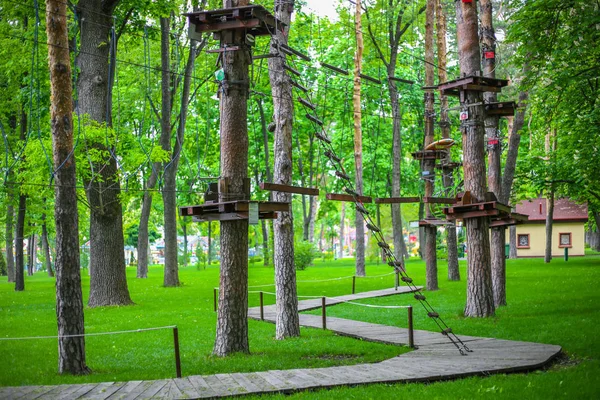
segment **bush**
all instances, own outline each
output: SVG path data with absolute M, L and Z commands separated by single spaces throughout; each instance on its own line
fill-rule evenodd
M 2 252 L 0 252 L 0 276 L 6 276 L 7 274 L 7 266 L 6 261 Z
M 332 251 L 326 251 L 321 253 L 321 257 L 323 261 L 329 261 L 334 259 L 334 256 Z
M 252 264 L 254 264 L 262 261 L 262 257 L 258 256 L 253 256 L 249 257 L 249 262 Z
M 295 246 L 294 259 L 295 268 L 298 270 L 305 270 L 308 266 L 312 264 L 316 255 L 316 251 L 312 243 L 305 241 L 301 242 L 297 242 Z

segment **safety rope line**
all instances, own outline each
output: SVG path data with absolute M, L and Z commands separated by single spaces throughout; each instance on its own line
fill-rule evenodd
M 415 293 L 414 297 L 421 305 L 440 330 L 451 342 L 459 350 L 460 354 L 465 355 L 471 351 L 463 341 L 456 335 L 435 310 L 423 294 L 423 293 L 413 282 L 412 278 L 409 277 L 404 267 L 404 261 L 397 259 L 383 235 L 382 231 L 377 225 L 356 192 L 351 178 L 346 172 L 342 164 L 342 160 L 336 153 L 331 140 L 327 134 L 327 130 L 316 109 L 312 109 L 301 103 L 304 108 L 307 112 L 307 119 L 318 134 L 315 135 L 320 142 L 325 151 L 325 153 L 335 171 L 336 176 L 345 183 L 345 192 L 352 196 L 357 212 L 361 213 L 366 223 L 367 227 L 377 241 L 378 245 L 383 251 L 389 265 L 401 276 L 401 280 Z M 316 104 L 312 97 L 312 92 L 307 86 L 303 86 L 308 90 L 302 90 L 308 101 L 313 104 Z M 280 52 L 280 57 L 286 58 Z M 293 87 L 298 88 L 294 84 Z
M 134 330 L 129 330 L 108 332 L 90 333 L 71 335 L 43 336 L 21 337 L 16 337 L 0 338 L 0 341 L 30 340 L 41 339 L 53 339 L 72 338 L 81 337 L 102 336 L 120 334 L 133 333 L 137 333 L 149 331 L 163 330 L 168 329 L 172 329 L 177 328 L 176 324 L 171 326 L 167 326 L 148 328 L 142 328 Z

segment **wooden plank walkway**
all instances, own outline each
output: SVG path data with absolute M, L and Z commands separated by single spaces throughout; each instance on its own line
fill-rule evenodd
M 534 370 L 550 363 L 561 351 L 561 346 L 524 342 L 464 336 L 459 336 L 474 351 L 463 357 L 449 340 L 439 333 L 415 330 L 414 336 L 417 350 L 377 363 L 310 369 L 276 370 L 248 373 L 219 374 L 150 381 L 112 382 L 70 385 L 9 387 L 0 388 L 0 399 L 20 400 L 47 399 L 93 399 L 97 400 L 136 399 L 198 399 L 227 397 L 263 393 L 289 393 L 300 390 L 326 388 L 338 386 L 377 383 L 400 383 L 454 379 L 469 376 Z M 396 345 L 406 344 L 408 340 L 408 329 L 331 317 L 327 317 L 327 328 L 339 334 L 371 341 Z M 397 292 L 394 288 L 326 299 L 328 306 L 348 301 L 406 293 L 411 292 L 405 287 L 400 287 Z M 320 328 L 322 323 L 321 316 L 301 314 L 300 325 Z M 321 307 L 321 298 L 299 301 L 300 312 Z M 275 306 L 268 306 L 264 308 L 264 321 L 275 322 Z M 249 318 L 260 319 L 259 308 L 253 308 L 249 310 Z

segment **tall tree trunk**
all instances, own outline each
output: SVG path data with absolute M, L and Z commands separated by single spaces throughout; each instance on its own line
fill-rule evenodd
M 269 137 L 263 105 L 260 97 L 256 96 L 261 124 L 261 128 L 263 140 L 263 149 L 265 161 L 265 177 L 268 182 L 272 182 L 273 177 L 272 176 L 270 164 Z M 269 267 L 271 263 L 270 246 L 269 229 L 267 220 L 261 220 L 261 229 L 263 240 L 263 264 L 265 267 Z M 269 198 L 271 201 L 272 195 L 270 192 Z
M 137 249 L 138 253 L 137 268 L 137 278 L 147 278 L 149 260 L 149 222 L 152 205 L 153 196 L 151 191 L 155 188 L 158 178 L 158 171 L 160 167 L 160 163 L 153 163 L 149 179 L 146 183 L 142 201 L 142 205 L 138 231 L 138 236 Z
M 15 246 L 15 291 L 23 291 L 25 286 L 24 283 L 24 269 L 25 265 L 24 254 L 24 235 L 25 221 L 27 202 L 27 197 L 24 193 L 19 193 L 19 201 L 17 215 Z M 24 110 L 21 111 L 20 132 L 20 139 L 23 144 L 25 142 L 27 131 L 27 115 Z
M 426 240 L 427 232 L 423 226 L 419 226 L 419 246 L 418 253 L 421 259 L 424 259 L 424 250 L 426 246 Z M 418 218 L 419 220 L 423 220 L 425 216 L 425 206 L 423 202 L 421 202 L 420 204 L 419 202 Z
M 435 225 L 428 225 L 424 227 L 425 233 L 425 240 L 426 282 L 426 290 L 438 290 L 437 245 L 437 229 Z M 435 0 L 427 0 L 426 5 L 425 63 L 425 86 L 434 86 L 434 42 L 434 28 Z M 435 116 L 434 103 L 435 96 L 433 92 L 425 92 L 424 96 L 425 112 L 425 117 L 424 121 L 425 129 L 424 145 L 426 146 L 434 141 L 434 120 Z M 423 176 L 425 179 L 425 197 L 434 197 L 435 169 L 435 160 L 423 160 L 422 164 L 423 168 Z M 430 204 L 426 204 L 426 219 L 432 219 L 434 216 Z
M 447 26 L 447 20 L 446 13 L 441 0 L 435 0 L 436 6 L 436 22 L 438 65 L 438 79 L 439 83 L 447 82 L 448 78 L 446 69 L 447 67 L 447 46 L 446 42 Z M 458 247 L 456 226 L 446 226 L 446 239 L 448 254 L 448 280 L 452 281 L 456 281 L 460 280 L 460 275 L 458 263 Z M 441 129 L 442 138 L 450 138 L 450 123 L 448 115 L 448 97 L 445 95 L 440 95 L 440 120 L 439 125 Z M 452 189 L 454 185 L 453 169 L 442 167 L 444 191 L 447 198 L 453 196 Z M 451 161 L 450 154 L 448 154 L 447 162 Z
M 7 186 L 7 203 L 6 212 L 5 235 L 6 260 L 7 266 L 7 274 L 8 282 L 15 282 L 15 270 L 14 247 L 13 225 L 14 217 L 14 207 L 13 203 L 14 199 L 14 194 L 13 187 Z
M 126 280 L 122 215 L 122 207 L 120 197 L 120 184 L 113 143 L 98 142 L 91 145 L 95 150 L 105 155 L 104 159 L 92 162 L 92 176 L 84 182 L 90 210 L 90 293 L 88 303 L 89 307 L 132 304 Z M 79 16 L 81 45 L 76 62 L 80 72 L 78 76 L 77 87 L 79 113 L 100 124 L 111 126 L 112 114 L 109 106 L 112 81 L 116 65 L 112 66 L 112 74 L 109 68 L 109 55 L 112 46 L 114 58 L 116 44 L 111 39 L 112 14 L 119 0 L 81 0 L 77 3 L 76 10 Z
M 51 72 L 51 125 L 52 129 L 54 176 L 56 185 L 55 192 L 56 255 L 56 308 L 58 331 L 59 372 L 78 375 L 90 373 L 85 358 L 84 318 L 80 271 L 76 182 L 75 158 L 72 154 L 73 148 L 72 94 L 71 71 L 66 17 L 67 7 L 65 2 L 58 0 L 47 0 L 46 22 L 48 41 L 49 68 Z
M 164 276 L 163 285 L 167 287 L 179 286 L 178 267 L 178 254 L 176 214 L 176 168 L 173 164 L 174 158 L 179 156 L 172 152 L 171 137 L 171 116 L 173 101 L 172 88 L 176 84 L 172 79 L 170 52 L 170 18 L 164 18 L 160 19 L 161 33 L 161 65 L 162 73 L 161 86 L 162 90 L 161 119 L 161 133 L 160 140 L 162 149 L 170 154 L 169 160 L 163 163 L 163 182 L 162 195 L 164 208 L 163 217 L 165 251 Z
M 44 254 L 46 270 L 49 277 L 54 277 L 54 272 L 52 268 L 52 262 L 49 243 L 47 226 L 46 221 L 46 214 L 43 214 L 42 217 L 42 237 L 41 235 L 43 254 Z
M 28 253 L 27 258 L 27 275 L 32 277 L 33 273 L 33 256 L 35 253 L 34 245 L 35 241 L 34 239 L 35 235 L 34 236 L 33 234 L 28 237 L 27 242 L 27 249 Z
M 242 200 L 248 197 L 246 193 L 248 162 L 247 101 L 249 80 L 248 67 L 251 62 L 245 40 L 245 30 L 222 31 L 220 35 L 220 48 L 238 46 L 244 51 L 223 52 L 222 65 L 226 79 L 223 83 L 220 93 L 221 141 L 221 180 L 219 194 L 219 201 L 232 200 Z M 218 356 L 225 356 L 237 352 L 249 353 L 248 331 L 248 220 L 220 221 L 221 259 L 218 311 L 216 337 L 213 353 Z M 241 0 L 224 0 L 223 5 L 226 9 L 248 3 Z
M 212 223 L 210 220 L 208 223 L 208 239 L 207 248 L 208 246 L 207 252 L 208 250 L 207 259 L 208 265 L 211 265 L 212 261 Z
M 491 240 L 490 244 L 492 279 L 495 307 L 506 306 L 506 286 L 505 227 L 491 228 Z M 487 140 L 493 139 L 499 142 L 488 146 L 488 182 L 489 190 L 495 194 L 499 201 L 502 197 L 501 155 L 502 151 L 499 132 L 499 117 L 492 115 L 487 115 L 484 120 Z M 496 40 L 493 25 L 492 0 L 480 0 L 481 18 L 481 44 L 483 72 L 485 77 L 495 78 L 496 62 L 495 64 Z M 497 94 L 493 92 L 484 92 L 484 99 L 485 103 L 497 103 Z M 494 53 L 493 57 L 484 56 L 489 52 Z
M 464 312 L 465 316 L 472 317 L 486 317 L 494 315 L 495 310 L 491 274 L 491 269 L 489 229 L 489 217 L 465 219 L 468 255 L 467 292 L 467 301 Z M 486 179 L 484 145 L 484 128 L 483 124 L 485 115 L 482 103 L 483 98 L 481 92 L 472 90 L 464 90 L 465 100 L 462 105 L 468 107 L 470 124 L 464 124 L 461 128 L 463 137 L 464 171 L 465 190 L 470 191 L 474 198 L 480 201 L 484 200 L 486 189 Z M 456 13 L 460 68 L 460 73 L 469 76 L 480 72 L 480 49 L 478 37 L 477 3 L 470 3 L 456 2 Z
M 555 201 L 555 192 L 553 184 L 550 188 L 546 204 L 547 212 L 546 216 L 545 229 L 546 236 L 545 243 L 545 263 L 550 263 L 552 259 L 552 246 L 553 224 L 553 217 Z
M 510 245 L 509 254 L 509 258 L 511 259 L 515 259 L 518 257 L 517 248 L 517 239 L 516 226 L 510 226 L 509 231 L 509 247 Z
M 354 138 L 355 179 L 355 189 L 359 195 L 363 195 L 363 170 L 362 147 L 362 123 L 361 100 L 361 80 L 363 52 L 364 48 L 362 31 L 361 10 L 361 0 L 356 0 L 355 13 L 355 34 L 357 47 L 354 59 L 354 75 L 353 98 Z M 356 276 L 365 276 L 365 227 L 364 218 L 361 213 L 355 212 L 356 243 L 355 266 Z
M 346 223 L 345 222 L 346 216 L 345 209 L 346 211 L 345 203 L 341 204 L 340 226 L 339 237 L 339 241 L 338 258 L 341 258 L 340 259 L 344 257 L 345 235 L 345 227 Z M 334 250 L 332 245 L 332 247 L 332 253 Z
M 592 209 L 592 214 L 594 219 L 595 225 L 595 230 L 591 230 L 591 227 L 590 230 L 590 246 L 593 250 L 600 251 L 600 212 L 599 212 L 594 209 Z
M 187 267 L 188 265 L 189 254 L 188 253 L 188 242 L 187 225 L 185 222 L 180 220 L 181 224 L 181 227 L 183 235 L 183 242 L 184 248 L 183 253 L 184 267 Z
M 397 88 L 395 82 L 389 81 L 388 89 L 392 107 L 393 128 L 392 149 L 393 164 L 392 167 L 392 197 L 399 197 L 401 192 L 401 171 L 402 149 L 401 127 L 402 121 L 402 114 L 399 102 Z M 391 208 L 394 254 L 397 260 L 404 261 L 403 247 L 405 246 L 402 225 L 401 204 L 392 204 Z M 393 76 L 393 72 L 388 67 L 388 77 Z
M 274 222 L 274 255 L 276 294 L 276 339 L 282 339 L 300 335 L 296 281 L 296 273 L 294 263 L 294 241 L 293 214 L 289 212 L 282 212 Z M 272 90 L 275 128 L 274 147 L 275 160 L 274 171 L 274 183 L 291 185 L 292 173 L 292 140 L 293 102 L 291 80 L 289 76 L 280 72 L 284 70 L 285 59 L 279 58 L 269 58 L 269 74 Z M 294 6 L 294 1 L 275 0 L 275 16 L 283 23 L 289 26 Z M 271 52 L 277 53 L 277 43 L 287 44 L 289 29 L 284 33 L 278 30 L 272 38 Z M 274 201 L 291 203 L 291 195 L 287 193 L 274 192 Z

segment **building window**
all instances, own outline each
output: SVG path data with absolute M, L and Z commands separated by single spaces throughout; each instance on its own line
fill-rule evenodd
M 572 233 L 559 233 L 559 248 L 568 248 L 572 247 Z
M 526 248 L 526 249 L 530 248 L 530 235 L 528 234 L 518 234 L 517 241 L 517 248 Z

